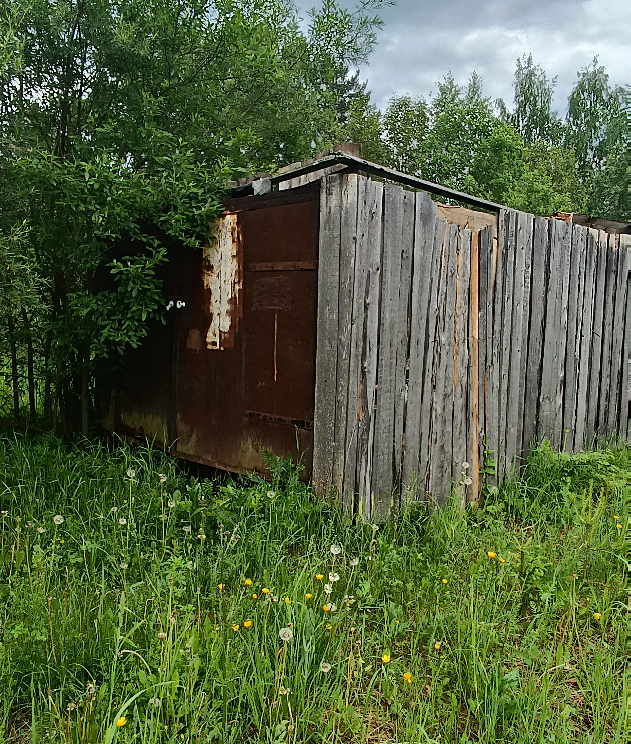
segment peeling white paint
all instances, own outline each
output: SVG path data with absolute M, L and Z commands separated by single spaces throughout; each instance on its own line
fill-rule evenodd
M 240 233 L 237 221 L 237 214 L 225 214 L 216 220 L 213 231 L 213 241 L 204 247 L 203 277 L 204 287 L 210 292 L 209 309 L 210 324 L 206 336 L 207 349 L 221 350 L 233 347 L 236 330 L 241 311 L 240 297 L 243 285 L 240 256 Z

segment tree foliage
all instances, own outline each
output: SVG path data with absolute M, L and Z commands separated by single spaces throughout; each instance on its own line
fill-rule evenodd
M 67 434 L 77 425 L 72 402 L 81 399 L 81 427 L 86 433 L 90 376 L 97 360 L 143 340 L 149 319 L 161 317 L 163 304 L 156 269 L 167 258 L 158 233 L 200 246 L 209 236 L 209 222 L 220 210 L 222 186 L 231 176 L 276 167 L 306 157 L 332 143 L 353 97 L 362 93 L 361 84 L 348 70 L 365 60 L 374 43 L 381 0 L 361 0 L 355 10 L 346 10 L 333 0 L 327 0 L 309 15 L 307 31 L 302 31 L 292 0 L 55 0 L 0 0 L 0 236 L 12 236 L 16 225 L 28 224 L 22 241 L 32 253 L 47 301 L 39 306 L 46 374 L 57 381 L 58 401 Z M 107 255 L 115 242 L 131 237 L 145 249 L 114 264 Z M 115 290 L 105 290 L 95 281 L 98 267 L 108 263 Z

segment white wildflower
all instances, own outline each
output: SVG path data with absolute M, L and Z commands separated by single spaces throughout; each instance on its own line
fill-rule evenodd
M 197 538 L 201 541 L 205 540 L 206 539 L 206 535 L 202 533 L 201 533 L 197 535 Z
M 196 563 L 192 562 L 194 561 L 188 561 L 186 565 L 189 570 L 194 570 L 196 567 Z
M 331 582 L 335 582 L 339 581 L 340 578 L 338 573 L 332 572 L 330 572 L 329 575 L 329 581 Z
M 127 520 L 125 518 L 121 517 L 120 519 L 119 517 L 118 524 L 121 525 L 121 526 L 126 524 L 127 522 Z
M 471 485 L 473 481 L 472 480 L 470 477 L 465 477 L 463 481 L 463 483 L 467 486 Z
M 57 525 L 61 525 L 64 521 L 64 517 L 60 515 L 56 515 L 53 519 L 54 524 Z
M 160 706 L 161 702 L 159 698 L 154 698 L 149 699 L 149 705 L 155 708 L 161 707 Z
M 332 592 L 332 585 L 328 583 L 324 585 L 324 592 L 328 594 L 331 594 Z
M 273 491 L 268 491 L 267 493 L 267 497 L 271 499 L 273 499 L 276 497 L 276 493 Z
M 120 568 L 123 570 L 126 570 L 128 568 L 128 564 L 123 562 L 123 563 L 120 564 Z
M 45 532 L 45 528 L 38 526 L 37 529 L 37 531 L 40 535 L 44 533 Z
M 331 612 L 335 612 L 337 610 L 337 606 L 333 603 L 329 604 L 329 609 Z
M 279 636 L 281 640 L 285 642 L 290 641 L 293 637 L 293 633 L 291 629 L 286 627 L 283 627 L 279 632 Z
M 163 474 L 159 474 L 159 482 L 162 483 L 166 482 L 167 478 L 167 476 Z
M 330 548 L 330 553 L 335 556 L 339 555 L 341 553 L 341 549 L 340 545 L 332 544 Z
M 279 690 L 279 694 L 282 695 L 289 695 L 291 691 L 290 689 L 286 688 L 283 686 L 281 686 Z
M 170 499 L 167 503 L 167 504 L 169 508 L 173 508 L 175 505 L 175 501 L 171 500 Z
M 117 506 L 113 506 L 110 511 L 113 513 L 116 513 L 118 511 L 118 507 Z
M 191 526 L 189 525 L 184 525 L 183 527 L 183 531 L 187 533 L 190 533 L 191 531 Z

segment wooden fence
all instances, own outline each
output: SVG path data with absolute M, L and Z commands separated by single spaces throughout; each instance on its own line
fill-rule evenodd
M 437 206 L 428 194 L 348 174 L 327 176 L 321 181 L 320 239 L 313 476 L 316 489 L 323 493 L 335 486 L 347 508 L 367 518 L 382 519 L 406 497 L 444 503 L 454 485 L 463 501 L 476 499 L 480 486 L 479 470 L 485 459 L 495 459 L 498 479 L 518 465 L 533 440 L 547 438 L 555 448 L 579 452 L 594 436 L 626 431 L 626 357 L 623 353 L 627 286 L 627 248 L 630 238 L 503 208 L 498 217 L 471 212 L 473 230 L 451 223 L 448 210 Z

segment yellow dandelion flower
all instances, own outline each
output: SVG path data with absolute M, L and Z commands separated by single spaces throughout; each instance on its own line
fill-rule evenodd
M 598 621 L 599 620 L 600 620 L 602 616 L 601 613 L 597 612 L 595 613 L 594 614 L 594 619 Z
M 284 600 L 287 605 L 290 605 L 291 603 L 291 601 L 289 597 L 285 597 L 285 599 Z
M 324 578 L 323 574 L 316 574 L 315 578 L 319 581 L 320 581 Z
M 224 589 L 225 585 L 225 584 L 221 583 L 223 584 L 218 584 L 218 588 L 220 591 Z
M 65 543 L 64 539 L 60 539 L 60 541 L 59 541 L 61 545 L 64 545 Z M 620 526 L 621 528 L 621 525 Z
M 329 610 L 330 609 L 328 604 L 324 604 L 326 605 L 323 605 L 323 610 L 324 612 L 328 612 Z
M 504 563 L 507 561 L 503 558 L 501 557 L 498 559 L 500 563 Z
M 619 521 L 619 516 L 617 515 L 613 515 L 613 519 L 617 521 L 618 519 Z
M 409 684 L 411 684 L 412 680 L 412 676 L 411 673 L 407 672 L 403 675 L 404 680 Z
M 120 728 L 126 725 L 127 721 L 127 719 L 123 716 L 122 716 L 117 719 L 116 723 L 116 727 Z
M 306 593 L 305 596 L 306 599 L 310 599 L 312 598 L 312 594 L 310 593 Z
M 270 590 L 267 588 L 263 588 L 262 591 L 262 593 L 266 595 L 270 593 Z
M 616 523 L 618 524 L 616 525 L 618 530 L 621 530 L 623 527 L 624 526 L 620 523 Z
M 332 631 L 332 625 L 328 623 L 326 625 L 326 629 L 330 631 L 331 629 Z
M 447 585 L 448 584 L 448 580 L 445 578 L 444 577 L 441 581 L 441 582 L 443 585 Z
M 259 596 L 255 593 L 253 593 L 252 596 L 252 598 L 256 600 L 258 597 Z
M 246 579 L 244 583 L 245 583 L 246 586 L 252 586 L 253 584 L 252 580 L 248 578 L 249 579 Z
M 248 628 L 252 626 L 253 625 L 253 621 L 249 619 L 245 621 L 244 622 L 243 624 L 245 628 Z
M 386 654 L 383 654 L 381 658 L 382 662 L 384 665 L 389 663 L 391 660 L 391 659 L 390 655 Z
M 496 553 L 492 551 L 488 551 L 487 554 L 490 559 L 495 559 L 496 557 Z
M 238 631 L 240 626 L 237 624 L 236 624 L 232 626 L 232 630 L 235 632 L 237 632 Z
M 435 642 L 434 647 L 434 649 L 438 651 L 441 649 L 441 645 L 443 645 L 439 642 Z

